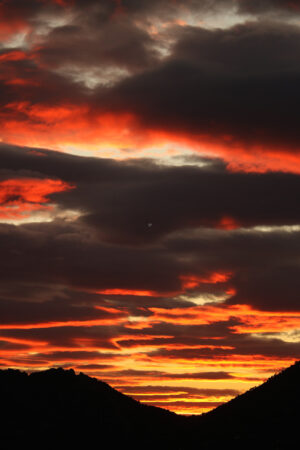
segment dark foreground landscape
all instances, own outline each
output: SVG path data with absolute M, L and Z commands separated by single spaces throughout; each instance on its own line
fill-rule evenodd
M 73 370 L 53 369 L 28 375 L 24 372 L 10 369 L 0 371 L 1 418 L 1 435 L 0 446 L 1 450 L 15 448 L 64 449 L 78 448 L 91 449 L 172 449 L 176 450 L 197 449 L 298 449 L 300 442 L 300 416 L 299 412 L 300 384 L 300 361 L 273 377 L 268 381 L 208 413 L 200 416 L 184 417 L 159 408 L 144 405 L 118 392 L 105 383 L 82 374 L 76 375 Z

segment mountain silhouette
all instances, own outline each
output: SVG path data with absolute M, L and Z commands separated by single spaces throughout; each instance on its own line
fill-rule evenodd
M 76 375 L 73 370 L 53 369 L 29 374 L 14 369 L 0 370 L 1 430 L 0 449 L 22 448 L 57 449 L 83 448 L 108 449 L 162 449 L 187 450 L 191 449 L 210 450 L 227 448 L 236 449 L 288 449 L 299 448 L 299 427 L 300 361 L 271 378 L 259 387 L 254 388 L 210 412 L 200 416 L 184 417 L 160 408 L 145 405 L 115 390 L 105 383 L 82 374 Z
M 195 441 L 201 427 L 201 449 L 210 449 L 225 448 L 249 450 L 258 449 L 277 450 L 300 449 L 300 410 L 299 406 L 300 394 L 300 360 L 293 365 L 268 379 L 264 384 L 254 388 L 209 412 L 199 417 L 192 417 L 190 427 L 190 442 Z

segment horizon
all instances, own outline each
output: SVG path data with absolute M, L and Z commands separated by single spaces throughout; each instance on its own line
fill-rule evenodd
M 1 94 L 0 139 L 0 368 L 39 371 L 59 366 L 97 378 L 141 402 L 185 415 L 205 413 L 268 379 L 274 373 L 292 365 L 300 356 L 300 261 L 300 138 L 298 119 L 300 68 L 300 1 L 201 0 L 12 0 L 0 2 L 0 86 Z

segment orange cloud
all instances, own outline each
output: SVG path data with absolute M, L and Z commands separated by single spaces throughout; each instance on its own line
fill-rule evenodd
M 153 341 L 156 339 L 169 339 L 173 336 L 163 335 L 147 335 L 141 334 L 143 335 L 122 335 L 112 338 L 111 341 L 113 344 L 121 349 L 124 346 L 122 345 L 124 341 L 132 341 L 133 343 L 132 347 L 137 346 L 135 347 L 139 347 L 142 342 L 142 345 L 151 345 L 151 341 Z M 137 343 L 136 344 L 133 342 L 137 341 Z
M 76 320 L 66 321 L 48 322 L 34 323 L 22 324 L 18 324 L 0 325 L 0 329 L 7 330 L 11 329 L 13 330 L 22 329 L 26 330 L 33 329 L 45 329 L 49 328 L 72 327 L 84 327 L 103 326 L 107 326 L 116 325 L 119 323 L 124 322 L 124 318 L 120 317 L 118 318 L 97 319 L 91 320 L 82 320 L 84 321 Z
M 161 322 L 177 324 L 189 325 L 193 324 L 202 325 L 214 323 L 220 321 L 228 320 L 231 318 L 237 318 L 242 324 L 230 327 L 235 333 L 250 333 L 279 332 L 291 330 L 296 328 L 300 328 L 300 312 L 273 312 L 256 310 L 247 305 L 237 305 L 229 306 L 225 305 L 217 306 L 211 306 L 205 305 L 186 308 L 175 308 L 171 309 L 157 308 L 153 307 L 148 309 L 154 313 L 148 319 L 149 322 Z
M 209 284 L 226 283 L 231 277 L 233 273 L 227 272 L 214 272 L 204 276 L 198 276 L 193 274 L 180 276 L 182 287 L 181 291 L 165 292 L 159 292 L 152 290 L 141 290 L 118 288 L 112 288 L 102 289 L 94 292 L 98 294 L 111 295 L 131 296 L 152 297 L 173 297 L 182 294 L 188 290 L 197 287 L 202 284 Z M 228 292 L 234 292 L 229 290 L 228 290 Z
M 245 313 L 242 317 L 242 324 L 240 325 L 232 326 L 231 328 L 234 332 L 239 334 L 250 333 L 270 333 L 283 332 L 291 330 L 300 328 L 300 313 L 298 312 L 293 313 L 285 312 L 273 312 L 251 311 L 250 314 Z
M 214 157 L 221 157 L 227 164 L 228 170 L 233 171 L 255 172 L 282 171 L 300 174 L 300 155 L 292 150 L 253 145 L 246 148 L 245 144 L 230 140 L 227 136 L 215 138 L 202 134 L 189 134 L 185 132 L 171 131 L 145 126 L 137 115 L 128 111 L 119 112 L 103 111 L 94 108 L 87 101 L 74 103 L 63 101 L 58 105 L 33 104 L 29 101 L 7 103 L 1 113 L 2 139 L 13 144 L 35 147 L 42 147 L 69 152 L 75 150 L 85 152 L 90 151 L 101 156 L 114 156 L 114 151 L 119 152 L 123 148 L 132 148 L 131 156 L 138 155 L 140 151 L 155 148 L 157 149 L 174 145 L 181 147 L 183 152 L 187 149 Z M 26 85 L 39 85 L 39 79 L 21 78 L 11 73 L 5 82 L 9 84 L 16 89 L 16 95 L 19 95 L 17 89 L 22 89 Z M 231 217 L 224 217 L 216 223 L 216 227 L 226 229 L 233 229 L 239 226 Z M 17 52 L 14 56 L 2 55 L 7 58 L 13 58 L 24 57 Z
M 136 119 L 132 114 L 126 113 L 119 114 L 105 113 L 91 114 L 89 105 L 67 103 L 54 106 L 49 106 L 41 104 L 32 104 L 27 101 L 7 103 L 1 114 L 2 139 L 8 142 L 20 145 L 25 145 L 33 147 L 45 147 L 67 151 L 69 147 L 82 151 L 120 148 L 132 146 L 140 140 L 140 146 L 147 146 L 148 138 L 138 133 Z M 25 79 L 25 84 L 36 84 L 38 80 Z M 21 82 L 16 82 L 14 87 L 22 88 Z
M 53 208 L 49 205 L 50 199 L 47 197 L 52 194 L 69 190 L 75 187 L 61 180 L 26 178 L 20 179 L 10 179 L 0 182 L 0 219 L 20 219 L 29 216 L 32 211 L 44 210 Z
M 160 294 L 154 291 L 148 290 L 138 290 L 122 289 L 116 288 L 114 289 L 109 289 L 97 290 L 95 293 L 99 294 L 110 295 L 133 296 L 138 296 L 155 297 L 160 296 Z
M 231 277 L 233 273 L 227 272 L 226 273 L 220 272 L 214 272 L 216 273 L 212 273 L 205 277 L 198 276 L 192 275 L 183 275 L 179 278 L 182 280 L 182 285 L 183 289 L 188 289 L 196 287 L 202 284 L 211 284 L 224 283 L 228 281 Z

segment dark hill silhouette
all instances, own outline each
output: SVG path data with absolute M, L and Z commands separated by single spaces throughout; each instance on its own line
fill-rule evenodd
M 174 448 L 175 440 L 173 429 L 174 423 L 179 421 L 179 417 L 169 411 L 142 404 L 112 388 L 108 384 L 82 374 L 76 375 L 72 369 L 66 370 L 59 368 L 30 374 L 10 369 L 0 371 L 0 396 L 2 417 L 1 422 L 2 426 L 0 442 L 0 449 L 23 448 L 27 442 L 30 448 L 51 449 L 70 448 L 79 446 L 84 449 L 93 448 L 105 449 L 124 448 L 155 448 L 159 442 L 167 448 Z
M 203 449 L 211 450 L 227 448 L 238 449 L 288 449 L 299 448 L 299 436 L 300 416 L 299 411 L 300 377 L 300 361 L 258 387 L 253 389 L 208 413 L 200 416 L 184 417 L 159 408 L 144 405 L 112 388 L 107 384 L 82 374 L 76 375 L 73 370 L 53 369 L 30 374 L 16 370 L 0 370 L 1 431 L 0 450 L 22 448 L 29 444 L 29 448 L 50 449 L 93 448 L 98 449 L 170 449 L 174 450 Z
M 268 379 L 265 383 L 252 389 L 230 401 L 199 417 L 191 417 L 191 441 L 197 439 L 197 428 L 201 426 L 201 432 L 202 449 L 213 449 L 227 446 L 232 449 L 254 450 L 261 449 L 267 450 L 276 449 L 300 449 L 300 360 L 293 365 Z

